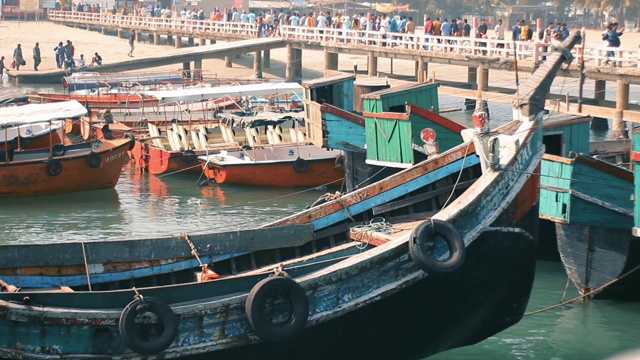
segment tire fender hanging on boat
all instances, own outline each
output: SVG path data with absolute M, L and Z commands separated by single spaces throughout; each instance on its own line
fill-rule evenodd
M 52 152 L 53 156 L 57 157 L 64 156 L 66 152 L 66 148 L 64 144 L 60 143 L 59 143 L 52 145 Z
M 125 138 L 129 138 L 131 141 L 129 145 L 128 150 L 132 150 L 134 148 L 135 144 L 135 136 L 133 133 L 127 132 L 122 136 Z
M 47 162 L 46 169 L 48 174 L 52 176 L 56 176 L 61 173 L 62 169 L 62 165 L 60 161 L 56 159 L 51 159 Z
M 186 163 L 190 163 L 194 162 L 197 158 L 197 157 L 196 153 L 192 150 L 188 149 L 190 150 L 186 150 L 182 153 L 183 155 L 183 161 Z
M 87 157 L 87 161 L 88 165 L 92 168 L 96 168 L 100 167 L 102 160 L 100 155 L 94 152 L 90 152 Z
M 307 171 L 308 169 L 308 165 L 307 161 L 299 157 L 292 163 L 294 170 L 298 173 L 303 173 Z
M 409 243 L 409 251 L 413 260 L 420 269 L 430 274 L 446 273 L 455 271 L 463 264 L 466 250 L 463 238 L 454 226 L 445 221 L 433 219 L 429 219 L 419 224 L 412 232 Z M 448 256 L 444 259 L 439 259 L 437 253 L 445 252 L 448 250 Z M 448 249 L 443 249 L 438 245 L 442 242 L 438 240 L 444 240 Z
M 169 306 L 162 300 L 154 297 L 146 297 L 136 296 L 136 298 L 125 307 L 121 313 L 118 326 L 121 335 L 127 347 L 138 354 L 147 355 L 152 355 L 160 353 L 169 347 L 173 342 L 177 335 L 178 329 L 178 322 L 175 314 Z M 151 323 L 142 318 L 147 316 L 146 313 L 151 313 L 156 315 L 152 317 L 158 319 L 158 323 Z M 161 330 L 156 333 L 152 331 L 154 327 Z M 158 334 L 158 336 L 149 336 L 150 334 Z
M 245 313 L 255 333 L 264 340 L 272 342 L 280 342 L 292 339 L 301 332 L 307 322 L 309 311 L 309 303 L 304 289 L 296 282 L 287 276 L 271 276 L 260 281 L 250 290 L 245 306 Z M 288 317 L 285 321 L 274 323 L 271 318 L 273 317 L 272 311 L 280 306 L 273 306 L 272 301 L 273 298 L 286 300 L 291 308 Z

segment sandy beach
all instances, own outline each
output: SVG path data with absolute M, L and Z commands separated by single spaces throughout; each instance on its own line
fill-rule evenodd
M 104 35 L 99 32 L 59 25 L 44 21 L 37 22 L 13 21 L 0 21 L 0 55 L 5 56 L 5 65 L 9 67 L 12 57 L 13 51 L 18 43 L 22 44 L 24 58 L 28 64 L 20 70 L 33 70 L 32 50 L 36 42 L 40 44 L 42 59 L 39 69 L 44 70 L 56 69 L 54 48 L 61 41 L 71 40 L 75 47 L 75 58 L 83 53 L 88 65 L 94 53 L 98 51 L 105 63 L 130 59 L 135 62 L 136 57 L 160 55 L 164 52 L 173 51 L 173 47 L 166 45 L 154 45 L 148 42 L 137 42 L 133 58 L 126 57 L 129 50 L 127 40 L 111 35 Z M 222 77 L 249 78 L 253 76 L 253 54 L 244 54 L 239 58 L 233 59 L 233 68 L 225 68 L 223 60 L 204 60 L 203 65 L 206 77 Z M 303 79 L 309 79 L 323 76 L 324 57 L 321 52 L 305 50 L 303 54 Z M 379 72 L 397 74 L 410 76 L 414 75 L 414 65 L 412 61 L 380 59 L 378 65 Z M 438 79 L 453 81 L 466 81 L 466 68 L 437 64 L 430 64 L 429 73 L 435 73 Z M 286 60 L 286 48 L 271 51 L 271 67 L 263 70 L 263 76 L 271 78 L 283 78 L 285 74 Z M 339 71 L 352 71 L 355 63 L 360 71 L 366 70 L 367 59 L 363 56 L 341 54 L 339 58 Z M 640 44 L 640 33 L 627 32 L 622 38 L 622 49 L 637 49 Z M 602 45 L 601 30 L 587 30 L 586 40 L 589 47 Z M 512 81 L 513 72 L 492 71 L 492 81 Z M 175 66 L 159 68 L 165 70 L 178 70 Z M 510 37 L 509 33 L 505 36 Z

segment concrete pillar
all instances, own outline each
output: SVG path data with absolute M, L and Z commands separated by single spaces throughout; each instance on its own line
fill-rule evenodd
M 203 79 L 202 66 L 202 59 L 197 59 L 195 60 L 194 61 L 193 74 L 192 78 L 194 79 L 201 80 Z
M 594 99 L 600 101 L 605 100 L 606 90 L 606 80 L 596 80 L 594 90 Z M 608 119 L 604 118 L 597 117 L 593 117 L 590 126 L 592 130 L 597 130 L 604 131 L 608 130 L 609 125 L 608 123 Z
M 468 73 L 467 82 L 471 85 L 477 84 L 478 79 L 476 78 L 478 77 L 477 72 L 478 74 L 477 68 L 469 67 L 468 69 Z
M 204 38 L 199 38 L 199 45 L 202 46 L 206 45 L 206 39 Z
M 594 99 L 599 100 L 605 100 L 606 90 L 606 81 L 604 80 L 597 80 L 595 81 L 594 94 Z
M 263 68 L 270 68 L 270 49 L 265 49 L 262 56 L 263 56 L 262 60 L 263 64 Z
M 285 70 L 285 81 L 288 82 L 292 82 L 296 80 L 294 80 L 293 69 L 294 57 L 293 50 L 294 50 L 290 42 L 286 47 L 287 51 L 287 60 Z
M 294 79 L 297 83 L 302 81 L 302 49 L 293 49 L 294 58 L 295 60 L 293 64 L 293 71 Z
M 102 35 L 106 34 L 106 28 L 103 26 L 101 26 L 101 34 L 104 34 Z
M 617 83 L 616 104 L 616 109 L 613 121 L 611 133 L 611 139 L 627 138 L 630 136 L 626 131 L 623 116 L 623 111 L 628 109 L 629 97 L 629 84 L 625 83 L 623 79 L 619 79 Z
M 215 39 L 210 39 L 210 43 L 211 45 L 215 45 L 216 43 L 216 39 L 214 38 Z
M 257 50 L 254 54 L 254 65 L 253 63 L 254 77 L 257 78 L 262 78 L 262 52 Z
M 330 70 L 338 70 L 338 53 L 332 53 L 328 51 L 328 48 L 324 49 L 325 70 L 325 71 Z
M 188 79 L 192 78 L 191 77 L 191 71 L 190 62 L 183 62 L 183 76 Z
M 369 52 L 368 57 L 368 75 L 372 77 L 378 76 L 377 75 L 377 64 L 378 60 L 375 56 L 373 52 Z
M 478 92 L 480 96 L 482 92 L 483 92 L 487 91 L 489 82 L 489 69 L 485 68 L 482 64 L 477 70 L 477 78 Z
M 171 35 L 167 35 L 167 44 L 172 44 L 174 40 L 173 41 L 173 36 Z
M 418 83 L 426 83 L 428 79 L 428 63 L 424 61 L 423 57 L 419 59 L 416 63 L 416 78 Z
M 190 46 L 194 46 L 194 38 L 192 37 L 188 37 L 188 45 Z
M 227 68 L 231 68 L 232 66 L 232 61 L 231 56 L 226 56 L 224 57 L 225 63 L 225 67 Z
M 158 32 L 154 32 L 154 45 L 160 45 L 161 43 L 161 38 L 159 33 Z
M 140 31 L 136 31 L 135 36 L 135 40 L 136 42 L 140 42 L 142 38 L 142 35 Z
M 180 35 L 176 35 L 175 38 L 175 48 L 181 48 L 182 44 L 182 40 Z
M 117 32 L 117 36 L 118 38 L 122 38 L 124 37 L 124 33 L 122 29 L 118 29 Z

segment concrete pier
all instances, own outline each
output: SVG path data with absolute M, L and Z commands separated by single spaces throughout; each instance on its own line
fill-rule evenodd
M 623 112 L 628 109 L 629 97 L 629 84 L 625 83 L 623 79 L 619 79 L 617 82 L 616 105 L 613 121 L 611 133 L 611 138 L 615 139 L 618 138 L 628 138 L 629 136 L 626 130 L 623 117 Z
M 327 48 L 325 48 L 324 51 L 325 67 L 324 71 L 331 70 L 338 70 L 338 59 L 339 55 L 336 53 L 329 52 Z
M 270 51 L 269 49 L 265 49 L 263 52 L 262 64 L 263 68 L 270 68 Z
M 261 51 L 258 51 L 254 52 L 254 61 L 253 65 L 254 75 L 252 75 L 256 78 L 261 78 L 263 77 L 262 70 L 262 53 Z
M 225 63 L 225 67 L 227 68 L 231 68 L 232 66 L 232 61 L 231 56 L 226 56 L 224 57 Z
M 175 38 L 175 48 L 177 49 L 182 47 L 182 37 L 180 35 L 176 35 Z
M 377 69 L 378 59 L 375 55 L 374 52 L 369 52 L 368 57 L 368 76 L 374 77 L 377 76 Z
M 287 63 L 285 73 L 285 81 L 290 82 L 302 82 L 302 50 L 294 48 L 291 44 L 287 44 Z

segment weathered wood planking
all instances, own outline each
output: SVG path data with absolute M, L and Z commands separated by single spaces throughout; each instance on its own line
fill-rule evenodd
M 0 245 L 0 268 L 56 265 L 57 266 L 84 264 L 83 251 L 83 245 L 89 263 L 101 263 L 124 262 L 146 260 L 179 258 L 192 256 L 190 247 L 184 236 L 178 235 L 173 237 L 146 239 L 136 239 L 112 241 L 87 242 L 83 243 L 79 242 L 48 244 L 19 245 L 21 246 Z M 229 253 L 246 252 L 284 247 L 299 246 L 313 239 L 313 227 L 309 224 L 298 224 L 264 229 L 243 230 L 201 235 L 188 235 L 189 239 L 194 245 L 200 256 Z

